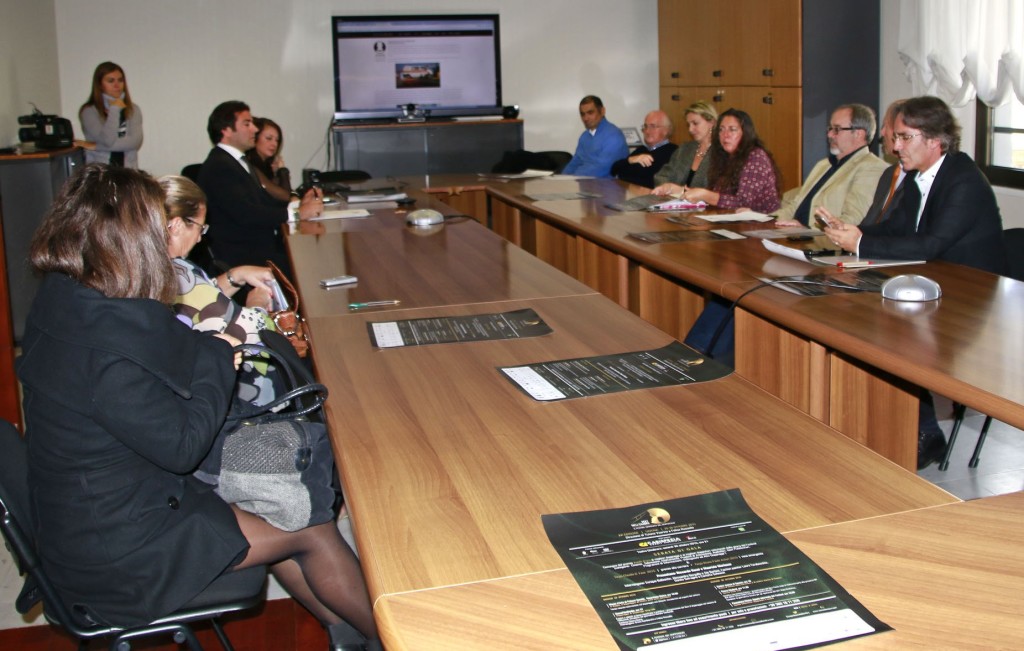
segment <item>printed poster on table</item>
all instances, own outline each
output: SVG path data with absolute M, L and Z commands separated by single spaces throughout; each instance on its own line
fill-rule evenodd
M 425 318 L 383 322 L 368 322 L 367 327 L 372 345 L 379 348 L 384 348 L 433 344 L 535 337 L 549 334 L 553 331 L 532 308 L 501 313 Z
M 713 493 L 623 508 L 541 516 L 548 537 L 621 650 L 700 651 L 805 649 L 892 629 L 876 618 L 808 557 L 751 510 L 737 488 Z
M 676 341 L 660 349 L 554 361 L 514 367 L 503 367 L 498 369 L 520 389 L 538 401 L 549 401 L 600 395 L 631 390 L 679 385 L 718 379 L 730 374 L 732 369 L 703 356 L 699 353 Z

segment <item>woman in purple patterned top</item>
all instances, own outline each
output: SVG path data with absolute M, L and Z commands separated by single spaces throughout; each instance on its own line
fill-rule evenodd
M 683 195 L 684 200 L 703 201 L 712 206 L 725 209 L 746 208 L 763 213 L 770 213 L 780 208 L 781 176 L 773 158 L 757 135 L 752 120 L 746 112 L 735 109 L 728 109 L 719 116 L 717 128 L 718 138 L 713 141 L 711 151 L 709 177 L 711 189 L 685 188 Z

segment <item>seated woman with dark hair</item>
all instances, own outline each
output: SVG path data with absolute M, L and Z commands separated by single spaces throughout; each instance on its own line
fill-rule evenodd
M 778 209 L 781 203 L 781 176 L 773 158 L 758 136 L 750 117 L 746 112 L 729 108 L 718 117 L 717 136 L 712 142 L 708 174 L 709 189 L 685 187 L 682 194 L 684 199 L 695 202 L 704 200 L 708 205 L 726 209 L 747 208 L 757 212 L 770 213 Z
M 32 239 L 30 262 L 44 277 L 27 320 L 18 372 L 24 387 L 30 494 L 42 562 L 65 602 L 86 612 L 94 621 L 124 626 L 148 622 L 179 609 L 225 571 L 267 564 L 280 582 L 330 630 L 352 624 L 368 638 L 367 648 L 380 648 L 367 592 L 357 559 L 339 535 L 334 521 L 288 533 L 222 501 L 210 487 L 190 476 L 216 439 L 234 390 L 237 359 L 231 347 L 239 341 L 230 335 L 201 333 L 184 326 L 168 307 L 178 290 L 170 259 L 161 185 L 140 171 L 94 164 L 83 167 L 66 184 Z
M 283 134 L 279 125 L 270 118 L 260 117 L 255 117 L 252 122 L 258 129 L 255 139 L 255 145 L 245 153 L 245 157 L 255 172 L 257 178 L 265 190 L 275 198 L 286 201 L 291 200 L 292 190 L 289 169 L 285 167 L 281 152 L 283 145 Z

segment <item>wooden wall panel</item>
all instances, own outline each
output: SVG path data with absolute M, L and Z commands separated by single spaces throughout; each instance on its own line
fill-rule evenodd
M 577 263 L 576 236 L 540 221 L 534 223 L 534 255 L 568 275 L 576 277 Z
M 577 279 L 628 309 L 629 305 L 629 262 L 627 258 L 583 238 L 576 238 L 577 252 Z
M 684 339 L 704 307 L 705 299 L 701 291 L 664 276 L 643 266 L 636 266 L 632 275 L 636 282 L 631 281 L 630 300 L 630 310 L 653 325 L 680 341 Z
M 915 387 L 873 368 L 869 368 L 847 357 L 833 353 L 831 357 L 831 399 L 829 424 L 849 437 L 895 462 L 908 470 L 916 471 L 917 451 L 915 434 L 918 424 L 918 399 Z
M 807 413 L 812 413 L 811 384 L 815 382 L 827 381 L 828 375 L 820 368 L 813 368 L 812 361 L 819 365 L 826 360 L 825 356 L 813 350 L 813 343 L 739 308 L 736 312 L 736 351 L 735 368 L 739 374 L 763 389 Z M 815 405 L 816 417 L 821 417 L 821 405 Z

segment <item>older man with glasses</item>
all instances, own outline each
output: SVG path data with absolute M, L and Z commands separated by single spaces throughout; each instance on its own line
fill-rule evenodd
M 801 187 L 785 192 L 780 210 L 775 213 L 778 227 L 809 226 L 818 227 L 812 218 L 817 208 L 824 208 L 839 221 L 855 224 L 859 223 L 871 205 L 875 188 L 886 163 L 869 151 L 868 146 L 875 136 L 876 122 L 874 110 L 862 104 L 844 104 L 832 112 L 826 132 L 830 155 L 816 164 Z
M 669 140 L 673 129 L 672 121 L 664 111 L 655 110 L 646 114 L 642 128 L 644 144 L 636 148 L 630 155 L 615 162 L 611 168 L 611 174 L 626 182 L 649 188 L 654 188 L 654 176 L 669 160 L 678 147 Z

